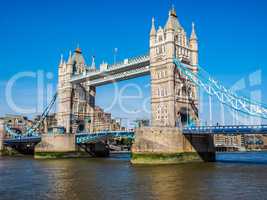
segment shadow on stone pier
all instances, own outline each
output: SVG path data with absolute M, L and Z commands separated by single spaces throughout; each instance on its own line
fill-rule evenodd
M 135 134 L 135 140 L 132 147 L 132 157 L 131 162 L 134 164 L 170 164 L 190 162 L 209 161 L 215 161 L 215 151 L 213 143 L 212 137 L 205 135 L 200 135 L 196 136 L 190 135 L 186 136 L 182 134 L 181 130 L 177 128 L 165 127 L 144 127 L 136 129 Z

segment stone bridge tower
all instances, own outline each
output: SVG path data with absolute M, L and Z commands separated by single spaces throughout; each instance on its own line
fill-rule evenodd
M 174 57 L 178 59 L 191 70 L 196 74 L 198 70 L 198 43 L 195 31 L 194 24 L 192 26 L 192 31 L 190 39 L 187 39 L 187 35 L 180 23 L 178 19 L 174 7 L 169 12 L 168 19 L 164 28 L 160 27 L 156 30 L 154 18 L 152 20 L 152 25 L 150 33 L 150 57 L 151 79 L 151 99 L 152 121 L 152 126 L 174 127 L 179 125 L 179 127 L 191 124 L 198 124 L 198 94 L 196 86 L 189 80 L 181 74 L 173 62 Z
M 72 76 L 78 75 L 84 73 L 89 70 L 95 70 L 94 59 L 90 67 L 86 66 L 84 57 L 83 57 L 81 49 L 77 48 L 73 54 L 73 56 L 71 51 L 67 62 L 61 59 L 58 70 L 58 113 L 57 115 L 58 125 L 66 128 L 66 133 L 75 133 L 78 129 L 82 129 L 91 130 L 91 122 L 93 117 L 93 113 L 95 105 L 95 87 L 88 86 L 86 83 L 72 85 L 71 80 Z

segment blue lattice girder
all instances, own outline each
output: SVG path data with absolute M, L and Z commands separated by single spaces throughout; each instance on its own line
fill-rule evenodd
M 174 63 L 183 75 L 184 75 L 197 85 L 199 87 L 203 89 L 207 94 L 211 96 L 215 96 L 221 103 L 231 108 L 232 109 L 242 113 L 248 114 L 248 115 L 257 117 L 267 119 L 267 106 L 263 104 L 249 99 L 245 97 L 239 96 L 223 86 L 219 84 L 219 82 L 212 78 L 211 77 L 196 73 L 193 72 L 189 69 L 182 63 L 178 59 L 174 59 Z
M 227 125 L 225 126 L 203 126 L 189 127 L 183 128 L 183 134 L 187 135 L 208 134 L 216 135 L 217 134 L 231 135 L 250 134 L 267 134 L 267 125 Z
M 76 139 L 76 144 L 80 144 L 96 142 L 103 140 L 114 138 L 124 138 L 133 139 L 134 137 L 134 131 L 100 131 L 102 132 L 90 133 L 82 133 L 76 134 L 76 136 L 75 141 Z

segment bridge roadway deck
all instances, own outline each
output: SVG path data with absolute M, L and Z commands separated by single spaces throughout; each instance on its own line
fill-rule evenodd
M 33 136 L 29 137 L 20 137 L 14 138 L 4 139 L 3 143 L 8 146 L 13 145 L 25 143 L 25 144 L 30 143 L 34 143 L 36 144 L 40 142 L 41 141 L 41 137 L 39 136 Z
M 134 131 L 100 131 L 102 132 L 90 133 L 82 133 L 76 134 L 76 136 L 75 141 L 76 139 L 76 144 L 81 144 L 89 142 L 98 142 L 96 141 L 112 138 L 131 138 L 131 140 L 134 136 Z
M 183 128 L 183 134 L 188 135 L 211 135 L 220 134 L 229 135 L 252 134 L 267 134 L 267 125 L 236 125 L 234 126 L 200 126 Z M 104 131 L 93 133 L 81 133 L 75 134 L 75 138 L 76 144 L 81 144 L 91 142 L 95 142 L 111 138 L 129 138 L 133 139 L 134 137 L 134 133 L 133 129 L 128 131 Z M 4 144 L 9 145 L 21 143 L 37 143 L 41 141 L 41 136 L 23 136 L 19 137 L 7 139 L 4 139 Z
M 228 134 L 232 135 L 237 134 L 267 134 L 267 125 L 227 125 L 225 126 L 200 126 L 183 128 L 183 134 L 189 135 L 192 134 L 196 135 L 199 134 L 223 134 L 227 135 Z

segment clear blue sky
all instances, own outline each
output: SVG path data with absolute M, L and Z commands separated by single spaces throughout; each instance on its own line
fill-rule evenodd
M 68 51 L 75 48 L 78 42 L 89 64 L 91 55 L 95 55 L 98 64 L 104 60 L 112 62 L 113 56 L 112 51 L 116 46 L 119 50 L 117 59 L 142 54 L 148 51 L 149 34 L 151 19 L 155 15 L 156 24 L 164 26 L 171 3 L 175 5 L 179 19 L 189 35 L 191 30 L 191 22 L 195 21 L 200 47 L 200 63 L 207 71 L 226 85 L 230 86 L 240 79 L 245 78 L 251 73 L 261 69 L 263 82 L 261 88 L 266 94 L 267 66 L 267 3 L 263 0 L 246 1 L 242 0 L 231 0 L 217 1 L 211 0 L 203 1 L 189 0 L 183 1 L 175 0 L 171 1 L 165 0 L 148 1 L 136 0 L 129 1 L 123 0 L 112 1 L 106 0 L 80 0 L 70 1 L 48 0 L 44 1 L 28 0 L 23 1 L 17 0 L 1 1 L 0 14 L 0 55 L 0 115 L 13 112 L 7 105 L 4 96 L 4 89 L 7 81 L 17 72 L 42 70 L 46 72 L 52 72 L 54 76 L 53 80 L 45 81 L 56 86 L 57 78 L 57 68 L 61 52 L 67 57 Z M 16 98 L 16 103 L 25 107 L 36 105 L 36 82 L 33 78 L 20 79 L 19 84 L 15 87 L 13 93 Z M 108 100 L 103 98 L 106 92 L 113 93 L 108 85 L 98 89 L 97 103 L 102 106 L 108 105 Z M 132 81 L 138 84 L 149 83 L 149 77 Z M 115 115 L 121 115 L 120 111 L 115 109 Z M 266 95 L 263 95 L 263 102 L 267 99 Z M 138 109 L 135 104 L 132 109 Z

